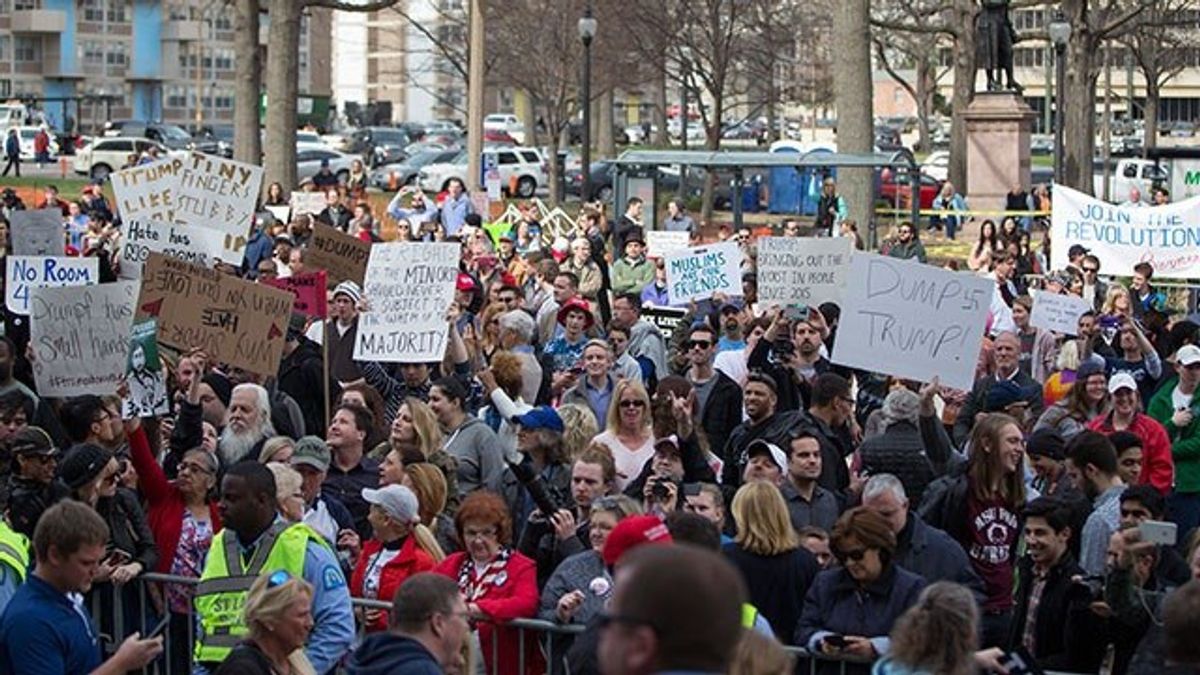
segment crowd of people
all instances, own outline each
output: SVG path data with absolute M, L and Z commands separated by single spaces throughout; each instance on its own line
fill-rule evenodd
M 655 324 L 646 311 L 669 304 L 663 260 L 647 256 L 642 201 L 633 197 L 615 219 L 602 204 L 584 204 L 575 230 L 551 234 L 527 205 L 509 229 L 486 229 L 457 180 L 444 197 L 402 190 L 377 219 L 355 186 L 327 187 L 324 211 L 280 220 L 261 212 L 241 266 L 221 269 L 251 280 L 316 271 L 306 255 L 315 221 L 378 242 L 383 217 L 395 218 L 400 241 L 459 241 L 462 254 L 441 362 L 392 364 L 353 358 L 358 322 L 373 300 L 352 280 L 331 289 L 326 321 L 293 315 L 276 376 L 250 374 L 196 348 L 164 357 L 171 411 L 158 417 L 123 419 L 122 391 L 59 400 L 38 396 L 31 373 L 28 326 L 11 314 L 0 342 L 0 435 L 4 517 L 0 537 L 0 673 L 125 672 L 159 660 L 173 673 L 470 673 L 635 673 L 676 670 L 782 673 L 791 669 L 790 646 L 821 659 L 817 667 L 884 673 L 1006 672 L 1021 658 L 1058 671 L 1144 673 L 1200 664 L 1194 643 L 1200 588 L 1200 325 L 1170 309 L 1148 263 L 1106 273 L 1133 274 L 1128 287 L 1101 272 L 1098 258 L 1075 244 L 1062 271 L 1029 254 L 1029 232 L 1014 219 L 984 224 L 966 267 L 995 281 L 987 331 L 970 391 L 850 369 L 830 361 L 842 308 L 827 302 L 798 319 L 757 299 L 757 240 L 748 232 L 726 232 L 745 252 L 741 295 L 687 303 L 677 324 Z M 99 256 L 102 282 L 115 279 L 121 263 L 121 222 L 100 188 L 69 202 L 48 188 L 39 207 L 63 210 L 64 254 Z M 1031 290 L 1080 296 L 1090 305 L 1072 336 L 1031 325 Z M 826 182 L 830 234 L 855 235 L 832 180 Z M 903 223 L 892 254 L 926 261 L 913 223 Z M 539 619 L 562 628 L 538 640 L 511 625 L 514 619 Z M 673 201 L 666 216 L 698 241 L 707 234 Z M 1174 525 L 1175 541 L 1147 540 L 1146 523 Z M 273 184 L 263 206 L 286 206 L 286 192 Z

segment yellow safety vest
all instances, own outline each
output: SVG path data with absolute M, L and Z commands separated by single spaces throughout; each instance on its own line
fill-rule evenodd
M 285 570 L 296 578 L 302 578 L 307 544 L 310 540 L 326 545 L 320 535 L 304 524 L 276 522 L 262 537 L 248 566 L 243 564 L 235 532 L 225 528 L 214 537 L 200 577 L 194 602 L 201 629 L 194 653 L 196 661 L 208 663 L 222 662 L 236 645 L 249 633 L 244 623 L 243 610 L 250 587 L 262 573 Z
M 13 569 L 16 573 L 20 582 L 24 582 L 29 565 L 29 539 L 21 534 L 12 530 L 7 523 L 0 521 L 0 563 L 4 564 Z
M 742 627 L 746 629 L 753 630 L 758 616 L 758 611 L 755 606 L 749 603 L 743 603 L 741 610 Z

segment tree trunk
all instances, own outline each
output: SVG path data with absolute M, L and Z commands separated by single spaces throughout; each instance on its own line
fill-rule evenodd
M 267 88 L 265 185 L 277 181 L 286 186 L 296 186 L 296 143 L 299 39 L 302 12 L 293 0 L 269 0 L 269 18 L 267 69 Z
M 952 90 L 950 155 L 948 171 L 949 179 L 960 194 L 969 194 L 966 159 L 967 151 L 967 137 L 964 113 L 974 96 L 976 69 L 976 42 L 974 28 L 977 9 L 974 0 L 956 0 L 954 10 L 956 25 L 960 26 L 955 37 L 954 56 L 954 85 Z
M 724 107 L 724 90 L 710 92 L 713 99 L 711 109 L 711 117 L 707 118 L 705 144 L 705 148 L 710 151 L 719 150 L 721 123 Z M 701 221 L 711 222 L 716 183 L 716 176 L 715 171 L 706 171 L 702 200 Z M 681 111 L 682 118 L 681 133 L 686 135 L 688 117 L 686 111 Z M 735 193 L 731 195 L 733 200 L 740 200 L 740 194 Z
M 643 139 L 643 143 L 663 147 L 668 145 L 667 126 L 667 83 L 666 64 L 664 59 L 661 64 L 653 89 L 655 98 L 652 124 L 656 127 L 651 138 Z
M 839 153 L 869 153 L 873 151 L 873 90 L 871 71 L 869 22 L 870 16 L 870 0 L 843 0 L 834 11 L 832 31 L 834 44 L 840 45 L 840 57 L 833 62 L 833 78 L 838 84 L 835 94 L 837 113 L 837 145 Z M 873 171 L 869 169 L 840 169 L 838 177 L 838 191 L 849 207 L 849 218 L 863 224 L 871 223 L 873 208 Z
M 237 0 L 235 4 L 235 31 L 234 35 L 235 67 L 234 148 L 235 160 L 258 165 L 262 160 L 262 142 L 260 132 L 259 107 L 262 85 L 261 55 L 258 44 L 259 23 L 259 4 L 257 0 Z M 290 190 L 294 184 L 284 184 L 284 191 Z M 264 182 L 264 191 L 270 183 Z
M 537 127 L 537 120 L 536 107 L 534 103 L 532 94 L 524 90 L 525 104 L 522 110 L 522 116 L 521 121 L 525 130 L 525 140 L 524 145 L 536 147 L 541 145 L 541 133 Z M 548 127 L 545 130 L 547 136 L 553 136 L 553 129 Z
M 598 158 L 610 158 L 616 156 L 616 146 L 614 134 L 614 90 L 610 88 L 603 91 L 597 100 L 598 111 L 597 118 L 597 152 Z
M 1158 135 L 1158 111 L 1161 92 L 1156 82 L 1152 79 L 1146 77 L 1146 95 L 1143 108 L 1144 120 L 1144 143 L 1143 147 L 1147 150 L 1156 147 Z
M 1081 8 L 1085 3 L 1078 3 L 1076 7 L 1077 12 L 1067 14 L 1073 26 L 1072 38 L 1067 48 L 1066 83 L 1064 94 L 1064 157 L 1062 183 L 1092 196 L 1094 190 L 1093 169 L 1093 158 L 1095 146 L 1095 91 L 1098 73 L 1094 63 L 1094 53 L 1098 45 L 1091 32 Z M 1064 10 L 1072 3 L 1063 2 Z
M 929 121 L 932 104 L 931 86 L 932 82 L 930 71 L 934 66 L 929 59 L 921 59 L 917 65 L 915 85 L 918 126 L 919 137 L 916 149 L 921 152 L 929 152 L 931 148 Z
M 551 207 L 558 206 L 559 184 L 560 170 L 558 153 L 559 145 L 559 134 L 553 133 L 553 129 L 550 125 L 551 116 L 544 117 L 548 127 L 547 140 L 547 147 L 548 155 L 547 160 L 549 168 L 548 184 L 549 194 L 549 203 Z M 553 119 L 557 124 L 557 118 Z
M 765 109 L 768 126 L 768 134 L 767 132 L 768 143 L 772 143 L 779 140 L 780 136 L 778 128 L 778 124 L 777 105 L 779 97 L 778 87 L 775 86 L 774 67 L 772 66 L 770 77 L 767 77 Z

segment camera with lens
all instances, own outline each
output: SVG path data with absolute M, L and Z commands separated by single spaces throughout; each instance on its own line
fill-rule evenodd
M 531 460 L 527 457 L 518 462 L 506 460 L 511 471 L 521 485 L 529 494 L 538 510 L 547 518 L 570 503 L 560 495 L 558 490 L 546 482 L 533 468 Z
M 673 481 L 668 477 L 653 476 L 649 479 L 650 485 L 650 492 L 652 499 L 658 502 L 663 502 L 670 498 L 670 492 L 668 485 Z

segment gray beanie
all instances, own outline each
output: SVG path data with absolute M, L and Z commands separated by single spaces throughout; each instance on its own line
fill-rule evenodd
M 906 421 L 916 425 L 918 422 L 920 399 L 917 394 L 906 388 L 898 388 L 891 391 L 885 399 L 881 413 L 884 418 L 884 428 L 901 421 Z

